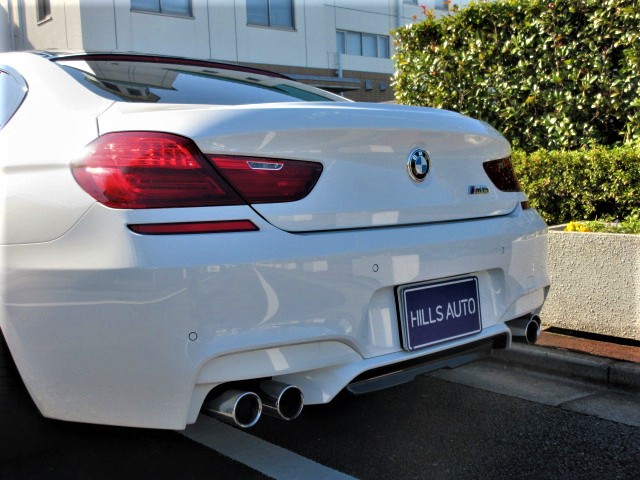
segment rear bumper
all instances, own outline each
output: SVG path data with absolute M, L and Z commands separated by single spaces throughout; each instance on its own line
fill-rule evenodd
M 225 382 L 271 377 L 300 386 L 308 403 L 326 403 L 362 373 L 407 361 L 445 357 L 468 344 L 504 336 L 508 346 L 511 334 L 503 322 L 541 310 L 548 286 L 546 226 L 534 211 L 517 209 L 511 215 L 479 220 L 429 225 L 292 235 L 274 228 L 244 206 L 224 209 L 228 218 L 248 218 L 261 228 L 257 232 L 172 236 L 141 236 L 128 231 L 126 223 L 140 223 L 137 212 L 116 212 L 96 205 L 66 234 L 53 242 L 1 247 L 5 264 L 1 287 L 0 324 L 27 387 L 44 416 L 66 420 L 132 426 L 179 429 L 195 421 L 204 397 L 214 387 Z M 482 332 L 412 352 L 403 350 L 397 314 L 395 289 L 398 285 L 469 275 L 477 276 L 482 313 Z

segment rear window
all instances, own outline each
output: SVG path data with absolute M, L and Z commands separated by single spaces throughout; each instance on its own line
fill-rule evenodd
M 97 94 L 112 100 L 141 103 L 211 104 L 218 105 L 232 105 L 305 101 L 349 101 L 342 97 L 280 76 L 241 67 L 225 66 L 214 64 L 210 66 L 181 64 L 173 60 L 169 63 L 162 63 L 156 59 L 152 62 L 126 59 L 120 60 L 111 58 L 105 60 L 85 59 L 81 58 L 68 59 L 60 58 L 56 62 L 80 83 Z

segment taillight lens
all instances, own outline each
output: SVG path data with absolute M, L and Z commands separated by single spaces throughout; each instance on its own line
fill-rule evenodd
M 192 141 L 186 138 L 170 134 L 155 132 L 113 132 L 100 137 L 89 144 L 83 157 L 72 165 L 72 172 L 80 186 L 100 203 L 113 208 L 131 209 L 234 205 L 245 204 L 242 199 L 209 164 Z
M 246 232 L 259 230 L 257 226 L 249 220 L 229 220 L 227 221 L 194 222 L 178 223 L 142 224 L 132 224 L 128 225 L 129 229 L 136 233 L 148 235 L 190 234 L 213 233 Z
M 483 165 L 485 171 L 492 182 L 499 190 L 506 192 L 518 192 L 522 190 L 514 171 L 510 158 L 504 158 L 502 159 L 484 162 Z
M 302 161 L 247 157 L 234 157 L 214 155 L 209 155 L 209 159 L 217 169 L 234 188 L 250 203 L 266 203 L 289 202 L 299 200 L 307 196 L 311 192 L 322 172 L 323 168 L 322 163 Z

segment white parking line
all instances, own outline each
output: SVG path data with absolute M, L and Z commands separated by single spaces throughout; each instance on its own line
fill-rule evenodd
M 187 427 L 183 435 L 251 468 L 277 480 L 306 480 L 311 478 L 315 480 L 355 480 L 355 478 L 325 466 L 232 427 L 204 415 L 200 415 L 196 423 Z

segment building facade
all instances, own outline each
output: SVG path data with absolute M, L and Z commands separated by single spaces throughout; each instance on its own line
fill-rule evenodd
M 393 44 L 390 30 L 423 18 L 423 5 L 439 14 L 447 14 L 451 2 L 444 0 L 140 0 L 0 0 L 0 51 L 39 49 L 136 52 L 183 56 L 244 64 L 280 72 L 299 80 L 362 101 L 386 101 L 394 99 L 391 87 Z M 464 0 L 456 3 L 461 6 L 469 2 Z

